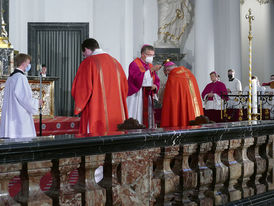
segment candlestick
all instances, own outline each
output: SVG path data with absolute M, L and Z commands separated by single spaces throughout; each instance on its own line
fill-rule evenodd
M 252 120 L 251 111 L 251 100 L 252 102 L 251 95 L 251 85 L 252 69 L 252 37 L 253 39 L 252 34 L 252 20 L 256 19 L 253 17 L 255 16 L 251 16 L 251 9 L 248 10 L 249 14 L 245 16 L 249 21 L 249 37 L 248 35 L 249 43 L 249 90 L 248 107 L 248 120 Z

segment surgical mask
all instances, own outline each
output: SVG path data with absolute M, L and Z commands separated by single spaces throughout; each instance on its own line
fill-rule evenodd
M 27 66 L 25 71 L 28 72 L 31 68 L 31 64 L 27 64 L 29 65 Z
M 232 74 L 228 74 L 228 78 L 231 79 L 233 78 L 233 75 Z
M 146 58 L 146 62 L 152 64 L 153 60 L 153 56 L 147 56 Z

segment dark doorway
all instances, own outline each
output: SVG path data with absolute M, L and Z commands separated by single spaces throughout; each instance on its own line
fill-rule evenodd
M 74 77 L 82 59 L 81 44 L 89 35 L 89 23 L 48 23 L 44 22 L 42 23 L 32 22 L 28 24 L 28 52 L 32 57 L 32 70 L 30 75 L 34 76 L 38 75 L 37 67 L 38 57 L 40 53 L 40 63 L 47 65 L 47 76 L 54 76 L 60 78 L 55 83 L 55 116 L 73 116 L 73 100 L 71 96 L 71 88 Z

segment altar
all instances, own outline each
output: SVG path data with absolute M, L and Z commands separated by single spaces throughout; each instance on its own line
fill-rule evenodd
M 54 117 L 54 110 L 55 112 L 54 103 L 54 89 L 55 81 L 59 79 L 59 77 L 42 77 L 42 98 L 43 102 L 42 111 L 42 115 L 45 117 Z M 38 76 L 27 76 L 29 83 L 32 90 L 32 94 L 33 98 L 39 99 L 40 87 L 40 77 Z M 9 76 L 1 76 L 0 79 L 0 112 L 2 112 L 2 110 L 4 91 L 5 83 L 8 77 Z M 39 110 L 35 115 L 37 118 L 39 114 Z

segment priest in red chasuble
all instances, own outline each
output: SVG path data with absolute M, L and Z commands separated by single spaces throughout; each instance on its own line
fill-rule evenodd
M 155 54 L 153 46 L 149 45 L 144 45 L 141 50 L 141 57 L 136 59 L 129 65 L 129 69 L 128 84 L 129 88 L 127 102 L 128 109 L 129 113 L 129 117 L 136 119 L 142 124 L 146 125 L 148 127 L 153 127 L 154 123 L 154 114 L 152 106 L 152 100 L 155 94 L 158 92 L 160 84 L 160 80 L 156 73 L 156 71 L 160 69 L 162 65 L 157 65 L 153 66 L 152 64 L 154 55 Z
M 76 115 L 81 113 L 81 116 L 79 133 L 83 134 L 90 133 L 104 134 L 104 132 L 117 130 L 117 125 L 122 123 L 128 118 L 128 114 L 126 102 L 126 98 L 128 93 L 128 86 L 127 79 L 122 67 L 119 62 L 100 48 L 98 42 L 94 39 L 86 39 L 82 44 L 82 51 L 85 58 L 81 63 L 73 82 L 72 89 L 72 95 L 75 101 L 75 105 L 74 114 Z
M 198 116 L 203 115 L 203 111 L 201 98 L 197 82 L 195 76 L 186 68 L 182 66 L 177 67 L 173 62 L 169 61 L 164 64 L 164 71 L 167 76 L 168 74 L 168 79 L 166 83 L 163 100 L 161 123 L 161 127 L 172 127 L 185 126 L 189 125 L 189 120 L 194 120 Z

